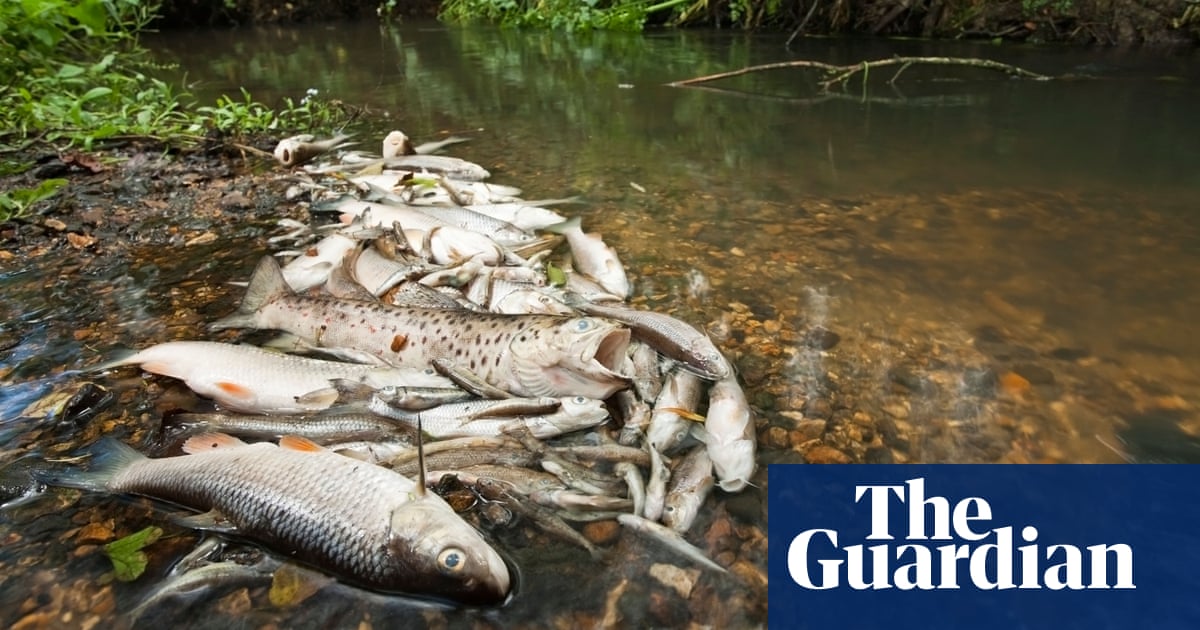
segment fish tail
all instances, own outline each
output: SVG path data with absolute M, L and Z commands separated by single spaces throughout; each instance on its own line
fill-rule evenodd
M 251 278 L 244 296 L 236 312 L 218 320 L 209 325 L 210 330 L 222 330 L 234 328 L 255 328 L 255 314 L 262 306 L 291 293 L 277 261 L 271 256 L 264 256 L 260 260 Z
M 542 228 L 544 231 L 556 234 L 564 234 L 576 230 L 581 230 L 582 222 L 580 216 L 574 216 L 568 220 Z
M 123 470 L 147 458 L 131 447 L 113 438 L 104 438 L 97 442 L 92 452 L 92 464 L 88 470 L 78 469 L 48 470 L 35 473 L 40 481 L 48 485 L 68 487 L 101 492 L 108 492 L 108 483 Z
M 139 352 L 133 349 L 122 349 L 115 354 L 111 359 L 85 369 L 88 371 L 100 372 L 110 370 L 119 367 L 135 364 L 140 361 L 136 358 Z

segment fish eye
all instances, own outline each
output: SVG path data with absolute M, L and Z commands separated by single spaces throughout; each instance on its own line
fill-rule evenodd
M 581 395 L 576 395 L 578 396 L 573 397 L 572 402 L 577 405 L 582 405 L 587 402 L 587 398 Z
M 452 576 L 461 574 L 464 570 L 466 565 L 466 554 L 460 549 L 454 547 L 450 547 L 442 550 L 438 555 L 437 560 L 438 568 L 443 574 Z
M 577 332 L 584 332 L 591 329 L 593 326 L 593 322 L 589 319 L 585 318 L 581 318 L 575 321 L 574 327 Z

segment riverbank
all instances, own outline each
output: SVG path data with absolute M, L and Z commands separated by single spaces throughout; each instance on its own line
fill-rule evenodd
M 1189 47 L 1200 44 L 1200 4 L 1184 0 L 1007 0 L 995 2 L 979 0 L 845 0 L 826 2 L 746 0 L 742 2 L 705 2 L 659 3 L 645 15 L 645 27 L 716 27 L 788 32 L 797 36 L 858 35 L 952 39 L 975 39 L 1112 46 Z M 425 0 L 399 3 L 392 0 L 345 0 L 333 3 L 310 0 L 236 0 L 224 2 L 197 0 L 165 0 L 161 13 L 159 28 L 306 22 L 362 18 L 377 15 L 398 19 L 435 17 L 448 3 Z M 457 2 L 459 12 L 485 19 L 504 20 L 533 8 L 534 2 L 509 3 L 510 14 L 498 2 Z M 537 3 L 537 11 L 569 13 L 582 10 L 579 3 Z M 560 22 L 574 25 L 599 23 L 593 10 L 591 17 L 572 14 Z M 625 11 L 623 3 L 603 3 Z

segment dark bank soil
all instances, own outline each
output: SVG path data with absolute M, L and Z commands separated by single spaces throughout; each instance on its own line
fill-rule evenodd
M 157 143 L 131 143 L 98 153 L 31 153 L 25 157 L 37 165 L 19 175 L 0 178 L 0 190 L 35 188 L 42 179 L 63 178 L 69 182 L 53 198 L 36 204 L 22 216 L 0 224 L 0 267 L 65 252 L 86 257 L 124 257 L 132 249 L 158 246 L 185 247 L 210 242 L 235 230 L 281 218 L 282 189 L 270 171 L 275 162 L 225 147 L 176 153 L 165 152 Z M 263 138 L 262 145 L 270 151 L 275 141 Z
M 841 34 L 987 39 L 1105 45 L 1194 46 L 1200 43 L 1200 3 L 1190 0 L 781 0 L 774 9 L 766 1 L 697 0 L 694 6 L 683 11 L 688 17 L 684 26 L 707 27 L 731 27 L 730 10 L 749 11 L 751 15 L 736 26 L 748 23 L 754 28 L 812 35 Z M 184 28 L 194 26 L 313 21 L 360 18 L 386 14 L 395 19 L 436 17 L 440 5 L 439 1 L 389 2 L 378 0 L 164 0 L 161 28 Z M 649 16 L 650 26 L 671 18 L 667 10 Z

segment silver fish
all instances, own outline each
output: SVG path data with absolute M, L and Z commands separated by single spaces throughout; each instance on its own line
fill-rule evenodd
M 714 485 L 712 462 L 704 445 L 698 445 L 690 450 L 677 465 L 671 476 L 671 482 L 668 488 L 662 516 L 662 522 L 676 532 L 685 533 L 690 528 Z
M 314 415 L 275 416 L 211 413 L 180 413 L 171 416 L 163 421 L 183 427 L 192 432 L 221 432 L 254 439 L 276 439 L 285 435 L 297 435 L 322 445 L 343 442 L 405 438 L 410 441 L 415 431 L 406 425 L 389 421 L 374 414 L 361 412 L 326 412 Z
M 703 430 L 697 432 L 706 444 L 720 487 L 727 492 L 741 491 L 748 483 L 756 468 L 756 444 L 755 427 L 748 402 L 735 376 L 731 375 L 713 385 L 709 393 L 709 406 Z
M 229 409 L 251 413 L 300 413 L 324 410 L 339 398 L 334 380 L 352 381 L 376 389 L 390 385 L 404 385 L 411 382 L 429 380 L 418 371 L 402 368 L 321 360 L 269 351 L 252 346 L 200 341 L 175 341 L 156 345 L 129 356 L 101 365 L 100 369 L 139 364 L 146 371 L 183 380 L 194 392 L 211 398 Z
M 370 354 L 390 364 L 424 369 L 437 357 L 450 358 L 494 386 L 520 396 L 583 396 L 602 399 L 627 386 L 626 378 L 614 371 L 624 356 L 630 333 L 626 328 L 594 318 L 570 318 L 541 315 L 518 316 L 389 306 L 376 303 L 294 295 L 286 286 L 272 257 L 261 259 L 238 312 L 212 324 L 211 329 L 254 328 L 283 330 L 323 347 L 348 348 Z
M 698 375 L 708 380 L 721 380 L 733 373 L 727 360 L 707 335 L 689 324 L 666 314 L 623 307 L 596 304 L 568 292 L 563 298 L 566 304 L 582 312 L 624 323 L 632 329 L 634 335 L 652 346 L 659 352 L 680 362 Z
M 415 425 L 420 420 L 424 431 L 437 438 L 477 436 L 495 436 L 520 428 L 526 428 L 539 438 L 551 437 L 597 425 L 609 417 L 602 401 L 581 396 L 558 398 L 485 400 L 443 405 L 431 410 L 413 413 L 391 407 L 377 398 L 372 399 L 369 408 L 375 413 Z M 557 403 L 552 410 L 548 403 Z
M 693 421 L 683 416 L 696 411 L 701 397 L 701 380 L 690 371 L 676 369 L 668 375 L 665 383 L 658 397 L 655 401 L 647 432 L 647 440 L 652 447 L 663 453 L 671 452 L 678 447 L 689 434 Z
M 506 564 L 477 531 L 455 514 L 443 500 L 407 478 L 386 469 L 344 457 L 298 438 L 284 438 L 279 446 L 269 443 L 247 444 L 219 433 L 191 437 L 185 445 L 188 456 L 150 459 L 116 440 L 103 440 L 91 471 L 67 471 L 50 480 L 54 484 L 105 492 L 139 494 L 210 512 L 184 520 L 189 525 L 219 530 L 218 515 L 232 525 L 238 534 L 345 580 L 374 590 L 432 596 L 481 605 L 498 604 L 508 596 L 511 580 Z
M 473 211 L 487 215 L 527 230 L 537 230 L 560 224 L 566 221 L 566 217 L 556 212 L 543 207 L 521 202 L 512 202 L 510 203 L 478 203 L 467 206 Z
M 615 251 L 602 240 L 602 235 L 595 233 L 584 233 L 581 228 L 580 217 L 574 217 L 566 222 L 544 228 L 547 231 L 565 236 L 571 249 L 574 268 L 597 282 L 606 290 L 622 299 L 630 297 L 631 289 L 625 270 Z
M 670 476 L 670 471 L 659 452 L 651 445 L 647 444 L 651 460 L 650 471 L 650 477 L 645 488 L 646 493 L 642 515 L 648 519 L 656 521 L 660 519 L 664 510 L 667 487 Z
M 623 461 L 615 464 L 614 469 L 625 481 L 628 495 L 632 502 L 632 513 L 637 514 L 643 514 L 647 495 L 645 481 L 640 469 L 634 463 Z
M 358 246 L 359 240 L 340 232 L 335 232 L 325 237 L 283 266 L 282 271 L 286 282 L 294 291 L 304 291 L 312 287 L 325 283 L 333 269 L 341 265 L 345 256 Z
M 298 166 L 322 154 L 353 143 L 348 142 L 350 136 L 341 134 L 329 139 L 318 141 L 314 141 L 314 136 L 307 134 L 303 134 L 283 139 L 277 145 L 274 151 L 274 156 L 280 164 L 286 167 Z
M 727 570 L 710 559 L 699 549 L 687 541 L 677 532 L 657 523 L 633 514 L 622 514 L 617 517 L 618 522 L 625 526 L 649 537 L 661 543 L 672 551 L 687 558 L 700 565 L 718 572 L 727 573 Z

